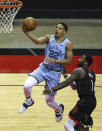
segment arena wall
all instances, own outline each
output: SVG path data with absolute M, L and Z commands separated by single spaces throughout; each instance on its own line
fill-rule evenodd
M 39 51 L 35 50 L 36 54 L 40 52 L 40 54 L 36 55 L 32 55 L 31 52 L 27 52 L 27 50 L 25 49 L 17 50 L 16 48 L 15 50 L 13 49 L 10 50 L 6 49 L 3 50 L 2 48 L 2 51 L 0 53 L 0 73 L 26 73 L 31 72 L 38 67 L 41 62 L 43 62 L 44 58 L 44 50 Z M 94 64 L 89 68 L 92 69 L 97 73 L 102 73 L 102 50 L 74 50 L 74 54 L 72 62 L 70 65 L 66 65 L 66 69 L 68 73 L 71 73 L 73 69 L 77 67 L 77 61 L 79 57 L 83 54 L 85 54 L 92 55 L 94 62 Z M 5 53 L 4 54 L 4 50 L 6 51 Z M 8 50 L 8 53 L 7 51 Z

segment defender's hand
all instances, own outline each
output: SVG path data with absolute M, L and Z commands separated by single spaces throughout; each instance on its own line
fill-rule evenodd
M 51 89 L 46 89 L 43 91 L 43 95 L 50 94 L 51 93 Z
M 74 80 L 70 85 L 73 90 L 76 90 L 76 82 Z

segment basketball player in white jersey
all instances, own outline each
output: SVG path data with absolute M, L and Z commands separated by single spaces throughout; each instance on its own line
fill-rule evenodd
M 23 31 L 26 35 L 28 37 L 36 44 L 46 44 L 45 53 L 45 58 L 43 62 L 41 63 L 40 63 L 39 67 L 29 74 L 29 75 L 24 85 L 24 92 L 26 100 L 25 101 L 22 105 L 19 110 L 19 113 L 24 113 L 28 108 L 34 104 L 34 101 L 31 96 L 32 91 L 32 87 L 38 84 L 43 81 L 47 82 L 44 88 L 52 88 L 59 84 L 60 80 L 61 72 L 63 68 L 63 65 L 67 64 L 71 64 L 72 59 L 73 55 L 73 48 L 71 43 L 66 37 L 65 39 L 65 35 L 67 32 L 68 28 L 66 24 L 62 22 L 62 23 L 57 24 L 55 32 L 55 35 L 53 35 L 47 34 L 46 36 L 38 38 L 34 36 L 32 36 L 22 25 L 22 29 Z M 53 109 L 54 109 L 55 112 L 56 122 L 59 122 L 63 117 L 64 105 L 62 104 L 59 105 L 54 99 L 56 94 L 56 92 L 54 92 L 47 95 L 46 96 L 46 101 L 47 105 Z

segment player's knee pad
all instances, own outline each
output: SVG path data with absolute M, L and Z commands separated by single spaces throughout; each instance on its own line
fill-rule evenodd
M 24 85 L 24 87 L 25 89 L 30 88 L 31 88 L 35 85 L 37 84 L 37 80 L 33 77 L 31 76 L 29 76 L 26 81 Z
M 24 89 L 26 90 L 32 87 L 28 84 L 24 84 Z

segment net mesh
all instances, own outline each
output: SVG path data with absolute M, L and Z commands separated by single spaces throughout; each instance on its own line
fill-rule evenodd
M 7 0 L 5 1 L 0 1 L 0 34 L 2 32 L 7 33 L 11 33 L 9 32 L 13 31 L 13 21 L 16 15 L 22 6 L 21 4 L 20 6 L 18 1 Z

